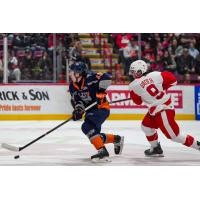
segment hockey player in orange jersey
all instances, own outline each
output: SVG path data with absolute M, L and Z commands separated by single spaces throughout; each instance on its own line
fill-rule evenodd
M 122 136 L 111 134 L 102 133 L 101 130 L 102 125 L 107 118 L 110 114 L 110 108 L 109 103 L 106 97 L 106 91 L 111 83 L 111 79 L 110 75 L 106 73 L 102 74 L 93 73 L 93 72 L 88 73 L 87 67 L 86 67 L 85 63 L 81 62 L 76 62 L 70 66 L 70 75 L 71 81 L 69 86 L 69 90 L 71 95 L 71 101 L 74 108 L 73 114 L 73 120 L 76 121 L 82 118 L 85 108 L 92 104 L 92 103 L 97 102 L 97 105 L 94 106 L 87 111 L 86 112 L 84 121 L 81 128 L 83 133 L 85 134 L 98 152 L 90 158 L 93 160 L 105 160 L 109 157 L 109 153 L 106 148 L 105 144 L 111 143 L 114 144 L 114 151 L 117 155 L 121 154 L 123 148 L 124 140 L 124 136 Z
M 150 144 L 151 148 L 144 151 L 145 156 L 163 156 L 163 151 L 159 142 L 158 143 L 158 138 L 157 129 L 159 128 L 167 138 L 172 140 L 172 141 L 180 143 L 184 145 L 195 149 L 200 150 L 200 142 L 198 141 L 192 136 L 188 134 L 186 135 L 180 132 L 179 127 L 175 119 L 175 111 L 172 100 L 171 95 L 166 92 L 171 87 L 177 84 L 176 78 L 172 73 L 168 72 L 157 72 L 159 71 L 150 72 L 146 63 L 142 60 L 137 60 L 131 64 L 129 74 L 133 76 L 134 80 L 130 83 L 129 87 L 130 91 L 130 95 L 134 103 L 139 105 L 143 103 L 148 106 L 148 112 L 143 119 L 141 127 L 146 136 L 147 139 Z

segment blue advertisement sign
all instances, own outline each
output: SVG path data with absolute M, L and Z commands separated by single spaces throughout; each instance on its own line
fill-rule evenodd
M 200 120 L 200 86 L 195 86 L 195 116 L 196 120 Z

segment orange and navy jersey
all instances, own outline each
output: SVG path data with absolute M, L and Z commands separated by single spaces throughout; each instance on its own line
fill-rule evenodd
M 109 104 L 106 98 L 106 90 L 111 83 L 111 76 L 107 73 L 102 74 L 98 73 L 90 73 L 92 74 L 88 74 L 87 77 L 83 77 L 81 81 L 79 83 L 75 83 L 71 82 L 69 86 L 69 90 L 72 98 L 72 103 L 74 107 L 78 104 L 84 105 L 84 107 L 86 107 L 90 105 L 98 99 L 100 98 L 101 100 L 100 104 L 95 108 L 102 108 L 109 109 Z M 103 96 L 98 96 L 100 95 L 105 95 Z

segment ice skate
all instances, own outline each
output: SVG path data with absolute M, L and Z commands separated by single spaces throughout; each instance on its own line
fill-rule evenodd
M 144 151 L 145 156 L 152 157 L 164 157 L 162 148 L 161 147 L 159 142 L 158 145 L 155 147 L 151 147 L 151 148 Z
M 114 151 L 116 155 L 118 155 L 122 153 L 122 151 L 124 144 L 124 136 L 122 136 L 116 135 L 115 138 L 114 147 Z
M 104 147 L 100 149 L 99 149 L 97 154 L 96 154 L 92 156 L 91 155 L 91 160 L 95 162 L 104 161 L 106 162 L 107 160 L 107 162 L 110 161 L 109 156 L 109 154 L 106 148 Z
M 200 150 L 200 141 L 197 141 L 197 145 L 199 152 Z

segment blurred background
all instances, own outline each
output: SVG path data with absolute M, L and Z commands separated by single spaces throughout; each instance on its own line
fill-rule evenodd
M 128 74 L 130 64 L 137 59 L 142 59 L 148 63 L 150 70 L 169 71 L 175 74 L 179 83 L 188 84 L 200 83 L 200 33 L 5 33 L 0 34 L 0 79 L 1 83 L 69 83 L 68 71 L 69 67 L 72 63 L 81 61 L 86 63 L 89 70 L 97 72 L 107 72 L 112 74 L 113 84 L 127 84 L 131 79 Z

